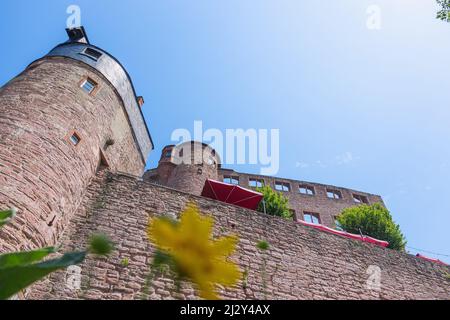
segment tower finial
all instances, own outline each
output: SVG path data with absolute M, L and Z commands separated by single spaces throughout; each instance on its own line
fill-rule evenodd
M 66 31 L 69 37 L 68 43 L 69 42 L 76 42 L 81 43 L 90 44 L 87 34 L 83 26 L 79 26 L 81 27 L 67 28 L 66 27 Z

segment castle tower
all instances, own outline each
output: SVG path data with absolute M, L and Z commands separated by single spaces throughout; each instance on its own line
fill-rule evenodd
M 79 205 L 88 183 L 102 166 L 107 166 L 113 171 L 119 171 L 139 176 L 143 174 L 148 155 L 154 147 L 141 110 L 144 99 L 137 97 L 130 77 L 122 65 L 112 55 L 90 43 L 83 27 L 66 30 L 70 40 L 55 47 L 50 53 L 34 62 L 23 72 L 0 89 L 0 209 L 14 207 L 18 208 L 18 215 L 11 224 L 0 230 L 0 252 L 18 249 L 26 249 L 54 245 L 58 240 L 72 214 Z
M 160 184 L 182 191 L 197 195 L 200 195 L 207 179 L 218 180 L 218 169 L 220 166 L 220 158 L 212 148 L 206 144 L 194 141 L 189 141 L 177 146 L 170 145 L 163 148 L 162 154 L 157 168 L 149 171 L 144 176 L 144 180 Z

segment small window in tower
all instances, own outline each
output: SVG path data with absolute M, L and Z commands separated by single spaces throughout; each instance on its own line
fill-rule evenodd
M 320 216 L 318 213 L 304 212 L 304 221 L 310 223 L 316 224 L 320 224 L 321 223 Z
M 260 179 L 258 179 L 250 178 L 249 181 L 249 186 L 251 187 L 260 188 L 264 186 L 264 180 Z
M 290 185 L 289 183 L 281 182 L 276 181 L 275 184 L 275 189 L 278 191 L 289 192 L 290 190 Z
M 299 192 L 300 194 L 309 195 L 315 195 L 315 191 L 314 187 L 305 185 L 300 185 L 299 188 Z
M 334 200 L 342 199 L 342 195 L 340 191 L 332 189 L 327 189 L 327 197 L 331 199 L 336 199 Z
M 91 48 L 87 48 L 81 53 L 86 56 L 87 56 L 92 59 L 96 61 L 102 56 L 102 53 L 98 51 Z
M 172 156 L 172 151 L 170 150 L 165 153 L 165 158 L 171 158 Z
M 97 86 L 97 83 L 91 79 L 89 78 L 88 78 L 82 82 L 81 88 L 83 88 L 83 90 L 89 94 L 93 94 Z
M 363 204 L 368 204 L 369 202 L 368 203 L 368 198 L 365 196 L 360 195 L 356 194 L 353 194 L 353 196 L 354 202 L 362 204 L 365 203 Z
M 76 146 L 80 143 L 81 139 L 79 135 L 75 132 L 70 136 L 70 139 L 69 137 L 71 143 L 75 146 Z
M 231 176 L 224 176 L 223 182 L 228 183 L 228 184 L 239 185 L 239 177 Z

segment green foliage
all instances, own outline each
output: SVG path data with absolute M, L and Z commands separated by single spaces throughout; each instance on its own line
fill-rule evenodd
M 74 252 L 72 253 L 67 253 L 60 258 L 49 260 L 44 262 L 30 263 L 20 263 L 4 267 L 0 267 L 0 299 L 6 299 L 8 298 L 51 273 L 60 269 L 67 268 L 67 267 L 81 263 L 85 258 L 87 252 Z M 30 252 L 29 255 L 34 255 L 36 252 Z M 26 253 L 19 253 L 22 255 L 26 255 Z M 30 259 L 31 262 L 34 259 Z
M 109 238 L 106 235 L 102 234 L 98 234 L 91 236 L 89 243 L 89 252 L 100 256 L 107 256 L 111 253 L 113 249 L 113 245 Z
M 121 263 L 122 267 L 126 267 L 124 268 L 128 267 L 129 263 L 129 259 L 127 258 L 125 258 L 121 260 Z
M 279 192 L 274 191 L 270 186 L 265 186 L 256 190 L 264 195 L 264 204 L 262 200 L 258 207 L 258 211 L 264 213 L 264 206 L 265 204 L 266 213 L 270 215 L 282 217 L 288 219 L 292 219 L 293 217 L 292 213 L 289 209 L 288 203 L 288 199 Z
M 444 276 L 446 279 L 446 280 L 450 281 L 450 273 L 446 272 L 444 272 Z
M 402 233 L 401 233 L 399 225 L 395 224 L 389 211 L 379 203 L 372 205 L 362 205 L 345 209 L 337 218 L 337 222 L 341 228 L 348 232 L 357 234 L 362 233 L 365 235 L 389 242 L 389 248 L 401 251 L 405 250 L 406 241 Z
M 16 210 L 14 209 L 8 209 L 10 210 L 0 211 L 0 227 L 1 227 L 7 223 L 15 216 L 16 212 Z
M 450 0 L 437 0 L 438 5 L 442 8 L 438 11 L 437 15 L 437 19 L 439 19 L 445 21 L 450 22 Z
M 84 251 L 67 253 L 57 258 L 41 261 L 48 256 L 56 252 L 55 248 L 51 247 L 25 252 L 8 253 L 0 255 L 0 300 L 7 299 L 39 280 L 53 272 L 74 265 L 82 263 L 89 252 L 98 255 L 108 255 L 112 249 L 112 245 L 109 239 L 103 235 L 95 235 L 91 237 L 89 249 Z M 4 211 L 0 211 L 0 227 L 9 222 L 15 216 L 15 210 L 8 210 Z
M 257 243 L 257 248 L 264 251 L 268 250 L 270 246 L 268 242 L 263 240 Z

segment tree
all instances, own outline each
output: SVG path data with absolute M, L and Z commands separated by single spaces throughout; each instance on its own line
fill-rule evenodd
M 280 193 L 275 191 L 269 186 L 265 186 L 256 190 L 264 195 L 264 203 L 263 201 L 259 204 L 258 211 L 264 213 L 264 206 L 265 208 L 265 213 L 270 215 L 282 217 L 290 220 L 293 216 L 292 212 L 289 209 L 288 203 L 288 199 Z
M 437 19 L 439 19 L 445 21 L 450 22 L 450 0 L 437 0 L 438 5 L 442 8 L 438 11 L 437 15 Z
M 402 233 L 401 233 L 399 225 L 395 223 L 389 211 L 385 207 L 378 203 L 368 206 L 370 205 L 363 205 L 344 209 L 341 214 L 337 217 L 337 221 L 342 229 L 350 233 L 362 234 L 389 242 L 389 248 L 401 251 L 405 250 L 406 241 Z

